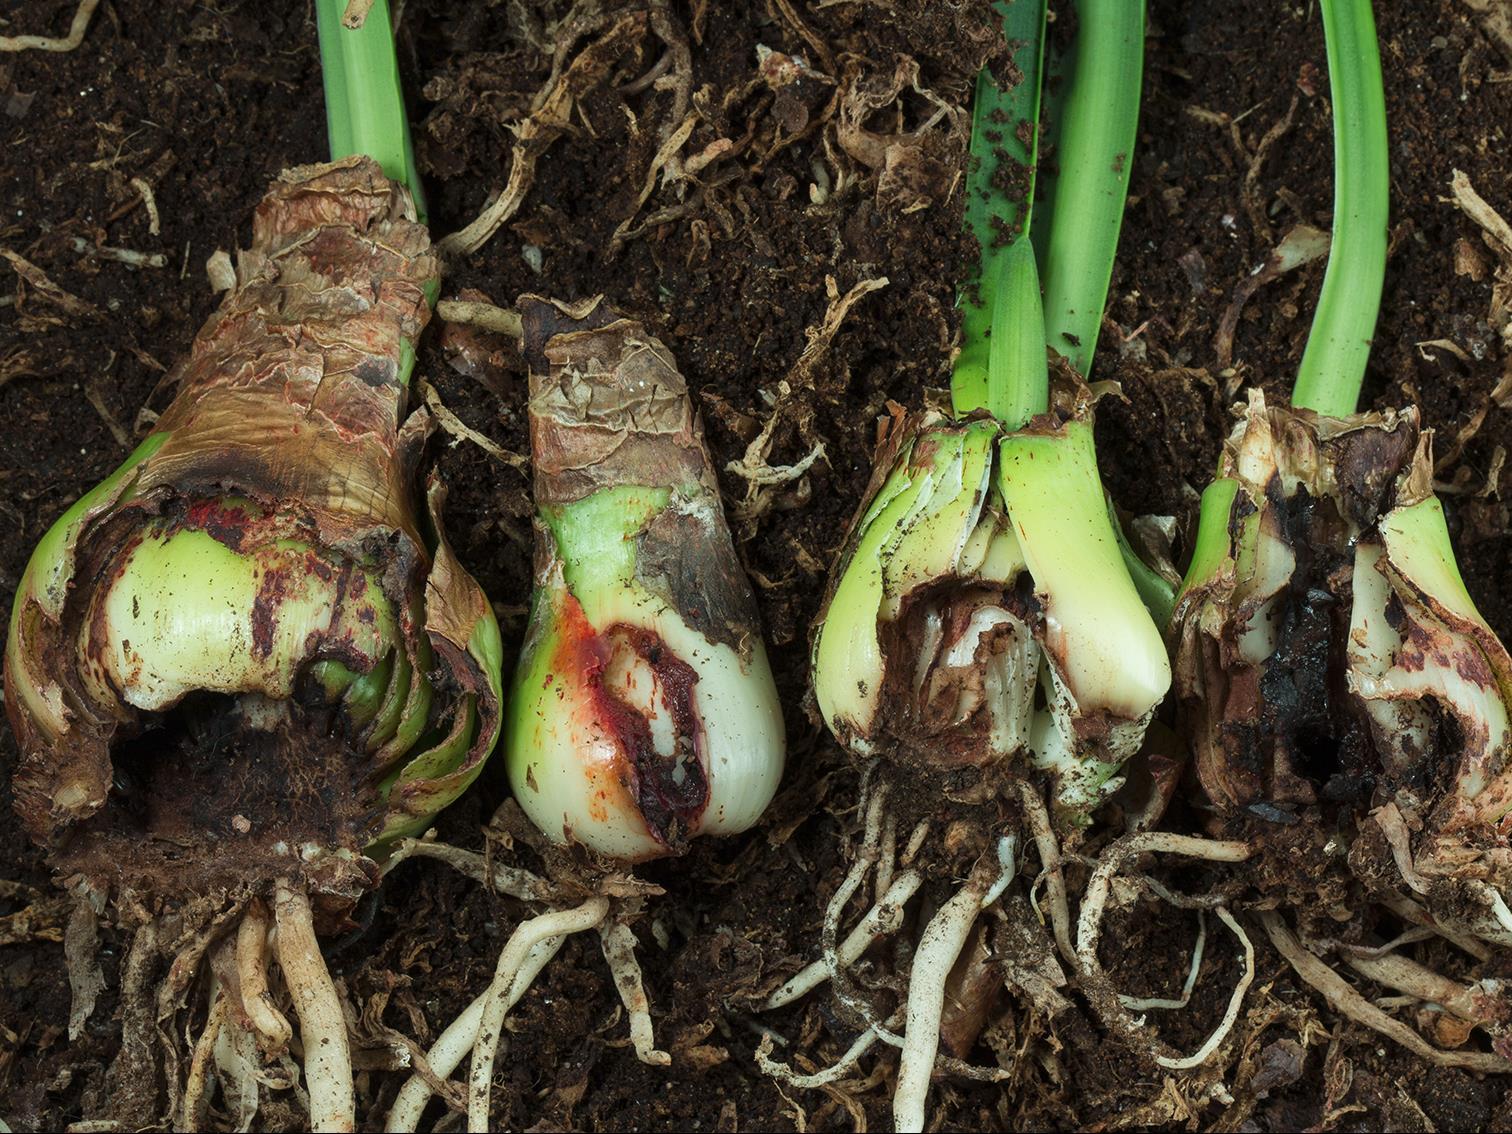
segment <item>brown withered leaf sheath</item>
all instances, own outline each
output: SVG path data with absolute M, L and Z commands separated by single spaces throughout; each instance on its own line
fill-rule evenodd
M 496 687 L 468 651 L 469 638 L 489 607 L 478 586 L 453 559 L 434 518 L 417 511 L 416 465 L 431 422 L 423 409 L 409 414 L 400 361 L 430 317 L 425 287 L 438 277 L 438 260 L 406 194 L 366 157 L 284 171 L 255 212 L 251 246 L 239 256 L 236 283 L 174 371 L 179 392 L 147 440 L 160 446 L 88 503 L 66 530 L 61 574 L 24 579 L 7 663 L 5 703 L 23 755 L 15 778 L 16 808 L 33 839 L 51 846 L 59 869 L 150 892 L 200 894 L 293 874 L 325 894 L 353 896 L 374 880 L 372 863 L 361 856 L 373 838 L 408 820 L 422 820 L 470 782 L 493 743 L 499 711 Z M 399 615 L 402 649 L 419 665 L 424 634 L 434 654 L 432 724 L 445 731 L 469 694 L 478 700 L 477 730 L 458 765 L 396 785 L 385 803 L 377 787 L 384 772 L 343 719 L 329 709 L 302 708 L 305 738 L 277 737 L 273 751 L 240 751 L 243 739 L 210 729 L 176 773 L 153 772 L 155 734 L 128 704 L 91 697 L 81 677 L 80 618 L 117 551 L 148 519 L 181 517 L 195 501 L 248 497 L 267 513 L 280 515 L 329 559 L 367 565 Z M 272 849 L 279 840 L 347 851 L 303 866 Z M 304 661 L 352 661 L 340 640 L 307 641 Z M 112 767 L 119 746 L 134 742 L 141 767 Z M 277 593 L 268 598 L 257 618 L 277 619 Z M 234 550 L 237 531 L 210 532 Z M 113 775 L 141 790 L 113 792 Z
M 1277 649 L 1264 665 L 1249 665 L 1239 656 L 1239 629 L 1261 615 L 1262 597 L 1236 604 L 1218 636 L 1202 632 L 1196 612 L 1201 595 L 1184 598 L 1175 623 L 1181 632 L 1175 677 L 1194 744 L 1198 777 L 1209 797 L 1223 810 L 1316 803 L 1319 789 L 1336 800 L 1367 801 L 1378 768 L 1362 707 L 1344 689 L 1344 650 L 1349 624 L 1349 580 L 1353 567 L 1353 531 L 1370 532 L 1395 503 L 1397 479 L 1410 463 L 1419 435 L 1416 414 L 1364 415 L 1350 425 L 1305 411 L 1262 406 L 1278 448 L 1299 454 L 1295 464 L 1302 483 L 1295 495 L 1285 495 L 1279 473 L 1266 482 L 1265 530 L 1289 547 L 1298 563 L 1269 617 L 1276 627 Z M 1307 744 L 1337 745 L 1337 763 L 1321 786 L 1308 768 Z M 1229 533 L 1256 508 L 1242 488 L 1234 506 Z

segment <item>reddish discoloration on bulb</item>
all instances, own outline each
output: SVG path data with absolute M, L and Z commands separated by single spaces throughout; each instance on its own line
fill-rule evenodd
M 544 688 L 554 686 L 558 700 L 568 697 L 574 683 L 590 689 L 607 660 L 601 655 L 597 637 L 580 604 L 572 595 L 568 594 L 557 606 L 554 619 L 557 630 L 557 645 L 552 658 L 550 670 L 544 680 Z M 608 801 L 611 791 L 621 790 L 621 786 L 602 783 L 599 766 L 589 763 L 586 772 L 592 784 L 589 806 L 589 817 L 596 822 L 605 822 L 608 818 Z M 571 829 L 563 831 L 564 839 L 571 841 Z M 530 784 L 534 790 L 533 775 Z
M 304 568 L 306 573 L 325 583 L 330 582 L 335 576 L 335 570 L 333 566 L 312 549 L 306 551 L 304 558 Z M 347 580 L 343 579 L 341 594 L 346 594 Z M 364 621 L 369 621 L 371 617 L 371 611 L 364 611 Z M 360 597 L 360 592 L 353 588 L 352 593 L 354 597 Z
M 623 791 L 635 805 L 655 841 L 676 851 L 698 824 L 709 802 L 708 776 L 702 762 L 703 730 L 692 697 L 699 675 L 652 631 L 619 623 L 600 633 L 595 631 L 576 598 L 568 594 L 557 610 L 558 645 L 543 687 L 556 686 L 558 697 L 567 697 L 570 684 L 582 690 L 586 730 L 613 744 L 612 783 L 602 782 L 603 768 L 590 765 L 587 774 L 594 782 L 590 797 L 590 816 L 596 821 L 607 821 L 611 796 Z M 671 754 L 658 751 L 647 715 L 605 677 L 617 647 L 633 650 L 653 674 L 655 702 L 671 717 L 674 745 Z M 627 673 L 625 684 L 627 691 L 632 681 Z M 594 737 L 583 737 L 585 747 Z
M 183 527 L 202 531 L 234 552 L 240 553 L 243 549 L 247 529 L 253 518 L 245 505 L 212 498 L 196 500 L 185 511 L 182 522 Z
M 1395 627 L 1407 639 L 1392 660 L 1395 667 L 1409 673 L 1422 672 L 1431 666 L 1453 672 L 1467 683 L 1494 693 L 1498 688 L 1496 675 L 1483 651 L 1459 648 L 1453 639 L 1416 620 L 1407 620 L 1404 627 Z
M 569 593 L 558 605 L 555 621 L 558 633 L 558 644 L 552 660 L 552 667 L 545 680 L 547 686 L 553 685 L 560 673 L 570 679 L 572 675 L 584 676 L 594 667 L 601 670 L 605 660 L 595 652 L 597 637 L 578 600 Z M 559 686 L 558 697 L 566 696 L 566 688 Z
M 288 596 L 290 572 L 287 567 L 270 567 L 265 570 L 251 612 L 252 636 L 252 648 L 254 656 L 266 659 L 271 654 L 276 630 L 279 611 Z

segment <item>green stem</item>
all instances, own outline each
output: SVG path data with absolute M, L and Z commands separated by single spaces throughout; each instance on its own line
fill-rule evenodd
M 378 162 L 387 176 L 404 185 L 412 194 L 420 222 L 425 222 L 425 209 L 402 93 L 387 0 L 374 0 L 361 28 L 350 29 L 341 24 L 347 0 L 315 0 L 331 156 L 334 161 L 353 154 L 365 154 Z
M 1232 554 L 1230 523 L 1234 503 L 1239 491 L 1239 481 L 1225 476 L 1211 482 L 1201 495 L 1198 527 L 1191 560 L 1176 603 L 1189 591 L 1213 580 Z M 1168 617 L 1161 625 L 1169 623 Z
M 1389 199 L 1389 154 L 1381 64 L 1370 0 L 1321 0 L 1334 116 L 1335 198 L 1331 248 L 1318 305 L 1293 392 L 1292 405 L 1332 416 L 1344 416 L 1355 412 L 1378 316 L 1387 254 Z
M 1090 374 L 1124 212 L 1141 92 L 1144 25 L 1144 0 L 1080 0 L 1077 6 L 1079 25 L 1073 52 L 1062 63 L 1060 88 L 1064 93 L 1056 118 L 1058 172 L 1052 186 L 1051 221 L 1039 249 L 1048 345 L 1085 377 Z
M 1001 89 L 988 68 L 982 71 L 977 82 L 965 199 L 965 216 L 969 230 L 980 246 L 979 270 L 962 292 L 962 346 L 952 378 L 952 402 L 957 417 L 985 408 L 1012 430 L 1048 408 L 1048 373 L 1043 353 L 1038 282 L 1031 257 L 1018 254 L 1028 243 L 1022 239 L 1030 227 L 1037 156 L 1045 0 L 998 0 L 996 6 L 1020 76 L 1012 87 Z

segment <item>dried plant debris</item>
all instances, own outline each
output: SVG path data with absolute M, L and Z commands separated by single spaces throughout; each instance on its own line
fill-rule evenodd
M 958 102 L 947 99 L 922 85 L 917 61 L 902 57 L 890 73 L 868 73 L 855 63 L 841 79 L 843 91 L 835 128 L 838 145 L 849 157 L 876 174 L 876 197 L 879 208 L 908 214 L 948 200 L 960 175 L 962 157 L 970 135 L 969 115 Z M 924 103 L 923 117 L 910 127 L 903 124 L 909 117 L 900 98 L 909 91 Z M 894 119 L 891 129 L 880 125 L 877 120 Z

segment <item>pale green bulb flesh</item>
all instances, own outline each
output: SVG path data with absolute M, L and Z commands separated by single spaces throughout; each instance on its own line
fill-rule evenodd
M 393 613 L 376 582 L 366 588 L 367 601 L 339 600 L 335 578 L 322 578 L 304 568 L 309 546 L 284 539 L 248 553 L 237 553 L 205 532 L 192 529 L 163 532 L 153 524 L 119 564 L 113 582 L 94 599 L 96 607 L 81 629 L 81 653 L 90 660 L 84 671 L 101 700 L 109 700 L 113 687 L 130 706 L 150 712 L 170 708 L 189 692 L 258 693 L 273 699 L 288 699 L 311 641 L 349 634 L 351 647 L 361 656 L 380 657 L 395 634 Z M 359 617 L 359 610 L 372 612 L 370 620 Z
M 575 842 L 620 861 L 640 861 L 668 854 L 669 846 L 652 833 L 631 790 L 634 772 L 602 692 L 605 682 L 618 679 L 617 697 L 641 711 L 653 740 L 670 741 L 671 710 L 638 665 L 618 665 L 612 637 L 619 628 L 650 631 L 670 654 L 692 669 L 691 706 L 698 730 L 697 751 L 708 785 L 708 803 L 681 837 L 738 833 L 755 824 L 775 794 L 784 764 L 784 731 L 778 694 L 762 644 L 754 640 L 744 658 L 727 644 L 709 640 L 668 603 L 635 580 L 637 535 L 662 508 L 708 506 L 707 493 L 675 494 L 667 489 L 625 485 L 604 489 L 570 505 L 539 509 L 557 552 L 550 573 L 538 581 L 527 640 L 505 721 L 507 764 L 515 796 L 534 824 L 556 842 Z
M 1091 423 L 1074 420 L 1052 435 L 1021 431 L 1001 442 L 997 481 L 1044 609 L 1043 642 L 1083 715 L 1102 709 L 1127 720 L 1143 720 L 1163 698 L 1170 685 L 1171 669 L 1165 646 L 1125 568 L 1107 511 L 1098 475 Z

